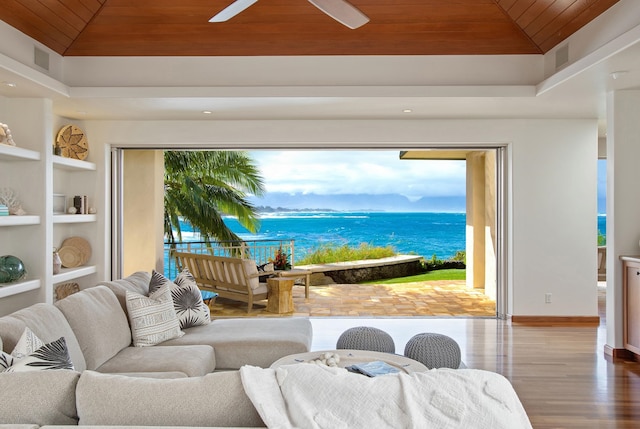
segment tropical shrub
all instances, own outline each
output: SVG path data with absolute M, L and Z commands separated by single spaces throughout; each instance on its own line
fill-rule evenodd
M 394 248 L 390 246 L 382 247 L 377 247 L 366 243 L 362 243 L 357 247 L 352 247 L 348 245 L 339 246 L 331 244 L 320 246 L 295 263 L 298 265 L 321 264 L 337 262 L 343 262 L 370 259 L 378 259 L 386 257 L 395 256 L 397 253 Z

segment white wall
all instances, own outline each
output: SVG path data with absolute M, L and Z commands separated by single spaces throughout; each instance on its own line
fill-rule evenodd
M 389 148 L 406 149 L 438 145 L 508 144 L 510 149 L 511 167 L 509 211 L 512 215 L 509 226 L 508 252 L 512 269 L 508 278 L 509 298 L 508 313 L 518 315 L 597 316 L 596 282 L 597 278 L 596 254 L 597 230 L 597 120 L 445 120 L 377 121 L 86 121 L 86 133 L 92 137 L 92 145 L 113 145 L 127 147 L 204 147 L 246 149 L 253 148 Z M 544 304 L 544 293 L 552 293 L 552 304 Z M 108 193 L 105 189 L 105 202 L 108 206 Z
M 607 344 L 614 348 L 624 348 L 623 339 L 623 308 L 622 267 L 619 257 L 623 255 L 640 255 L 638 244 L 640 238 L 640 198 L 638 198 L 638 183 L 640 183 L 640 169 L 637 164 L 640 159 L 640 146 L 637 139 L 640 134 L 640 123 L 638 119 L 640 112 L 640 91 L 620 91 L 608 94 L 607 174 Z

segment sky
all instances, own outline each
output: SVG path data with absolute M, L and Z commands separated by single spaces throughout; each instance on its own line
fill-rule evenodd
M 400 194 L 414 201 L 422 197 L 437 196 L 464 196 L 466 188 L 465 161 L 429 160 L 399 160 L 399 150 L 339 151 L 298 150 L 296 151 L 251 151 L 251 156 L 258 165 L 264 179 L 267 192 L 304 193 L 313 193 L 321 195 L 352 194 Z

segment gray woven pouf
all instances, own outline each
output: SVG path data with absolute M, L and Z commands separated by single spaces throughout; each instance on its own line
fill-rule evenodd
M 404 354 L 407 357 L 422 363 L 430 369 L 443 367 L 456 369 L 460 367 L 461 359 L 461 352 L 459 346 L 455 340 L 445 335 L 434 333 L 422 333 L 414 336 L 406 343 Z
M 348 329 L 342 333 L 337 342 L 336 349 L 343 349 L 364 350 L 391 353 L 395 353 L 395 345 L 391 336 L 384 331 L 377 328 L 363 326 Z

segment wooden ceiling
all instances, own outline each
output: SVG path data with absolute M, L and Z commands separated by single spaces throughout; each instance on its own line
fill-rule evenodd
M 292 55 L 445 55 L 538 54 L 546 52 L 615 4 L 619 0 L 353 0 L 349 1 L 370 18 L 370 23 L 353 31 L 325 15 L 306 0 L 261 0 L 231 20 L 223 23 L 208 23 L 209 19 L 234 0 L 2 0 L 0 19 L 42 43 L 61 55 L 70 56 L 231 56 Z

